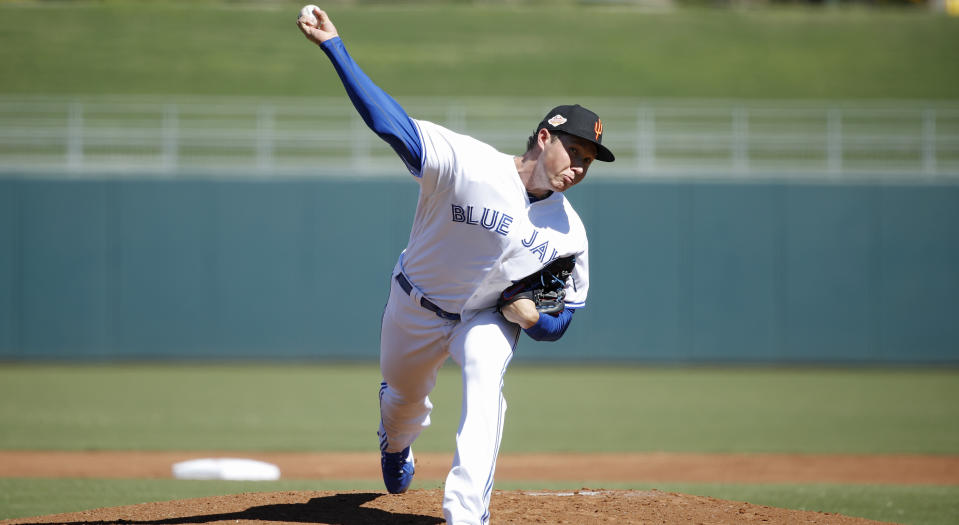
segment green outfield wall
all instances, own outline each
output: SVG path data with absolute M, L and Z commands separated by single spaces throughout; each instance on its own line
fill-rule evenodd
M 180 178 L 125 180 L 121 177 L 76 180 L 8 175 L 0 179 L 0 358 L 13 360 L 230 359 L 375 359 L 378 347 L 378 325 L 396 255 L 405 245 L 416 199 L 417 184 L 404 178 L 369 180 L 326 179 L 257 181 Z M 568 196 L 580 212 L 591 236 L 591 288 L 587 308 L 579 313 L 566 337 L 558 343 L 521 342 L 518 360 L 627 360 L 645 362 L 877 363 L 959 363 L 959 185 L 905 184 L 622 182 L 596 179 L 571 190 Z

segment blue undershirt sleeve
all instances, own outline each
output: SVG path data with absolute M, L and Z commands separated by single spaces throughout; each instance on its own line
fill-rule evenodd
M 537 341 L 556 341 L 562 337 L 571 322 L 574 310 L 567 308 L 556 316 L 545 314 L 541 314 L 536 324 L 529 328 L 524 330 L 528 336 Z
M 338 74 L 353 104 L 367 125 L 380 137 L 389 144 L 400 157 L 413 175 L 420 176 L 422 165 L 422 148 L 420 136 L 416 126 L 401 106 L 383 90 L 374 84 L 349 55 L 340 37 L 335 37 L 320 45 L 329 58 Z

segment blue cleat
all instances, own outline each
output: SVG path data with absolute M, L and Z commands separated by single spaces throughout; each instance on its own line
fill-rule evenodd
M 400 494 L 406 492 L 412 481 L 415 470 L 414 463 L 414 458 L 410 447 L 406 447 L 404 450 L 394 453 L 381 452 L 381 467 L 383 475 L 383 479 L 388 492 L 392 494 Z

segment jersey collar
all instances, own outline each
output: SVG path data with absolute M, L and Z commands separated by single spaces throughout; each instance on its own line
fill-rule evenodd
M 527 191 L 527 196 L 528 194 L 529 201 L 531 204 L 541 200 L 544 200 L 550 197 L 553 193 L 553 191 L 549 191 L 544 197 L 537 197 Z

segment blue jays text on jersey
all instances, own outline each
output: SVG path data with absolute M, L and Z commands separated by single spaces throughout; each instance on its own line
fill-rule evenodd
M 474 206 L 470 205 L 451 204 L 451 211 L 452 221 L 472 225 L 477 225 L 504 236 L 508 235 L 510 226 L 514 220 L 511 215 L 486 207 L 482 207 L 482 213 L 476 212 Z M 558 258 L 558 250 L 554 248 L 550 256 L 546 257 L 549 247 L 548 239 L 534 246 L 540 231 L 534 229 L 529 239 L 525 239 L 521 241 L 524 247 L 529 248 L 531 253 L 537 257 L 541 263 L 548 263 Z M 479 213 L 479 220 L 475 217 Z
M 505 236 L 509 234 L 509 227 L 514 219 L 510 215 L 485 207 L 478 221 L 474 214 L 474 207 L 470 205 L 464 206 L 456 204 L 452 204 L 452 222 L 460 222 L 472 225 L 479 225 L 488 230 L 494 231 L 499 234 Z
M 551 262 L 558 257 L 558 250 L 554 248 L 549 258 L 545 260 L 545 256 L 549 246 L 549 241 L 548 239 L 539 244 L 534 247 L 539 231 L 534 229 L 530 238 L 521 241 L 524 247 L 530 248 L 530 252 L 538 256 L 540 262 L 547 263 Z

